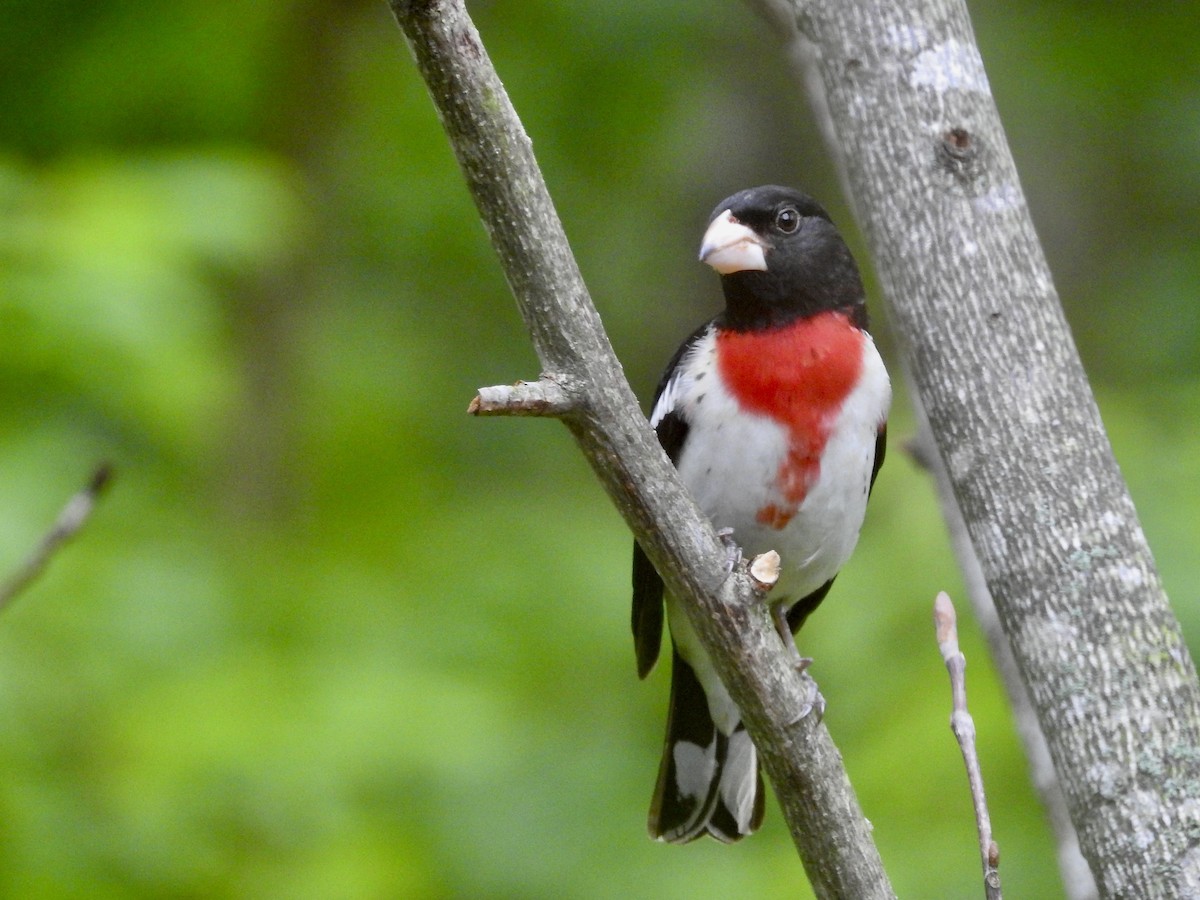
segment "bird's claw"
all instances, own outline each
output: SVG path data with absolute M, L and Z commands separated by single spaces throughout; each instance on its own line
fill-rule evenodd
M 778 604 L 771 607 L 772 620 L 781 640 L 791 656 L 797 671 L 802 673 L 813 663 L 811 658 L 802 656 L 798 649 L 787 618 L 787 607 L 782 604 Z
M 801 655 L 797 647 L 787 619 L 787 609 L 782 604 L 772 607 L 772 618 L 781 639 L 792 658 L 796 672 L 802 676 L 806 685 L 807 695 L 804 705 L 788 725 L 796 724 L 814 712 L 818 723 L 823 719 L 826 704 L 815 681 L 805 674 L 813 662 L 813 658 Z
M 823 719 L 826 707 L 826 702 L 815 681 L 810 677 L 805 679 L 807 687 L 807 696 L 804 704 L 798 713 L 788 724 L 793 725 L 803 720 L 811 714 L 815 714 L 815 724 L 819 724 Z M 806 663 L 811 663 L 811 660 L 806 660 Z
M 725 546 L 727 555 L 725 563 L 725 575 L 731 574 L 736 566 L 742 561 L 743 557 L 741 548 L 733 539 L 734 529 L 730 527 L 724 527 L 716 530 L 716 535 L 721 542 Z

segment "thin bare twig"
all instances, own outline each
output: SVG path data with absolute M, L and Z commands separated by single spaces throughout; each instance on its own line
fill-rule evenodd
M 97 499 L 111 481 L 113 473 L 112 467 L 105 463 L 97 467 L 86 486 L 70 498 L 51 527 L 34 551 L 8 580 L 0 588 L 0 612 L 4 609 L 41 574 L 57 551 L 81 529 L 91 515 Z
M 966 660 L 958 645 L 955 609 L 949 595 L 941 591 L 934 601 L 934 620 L 938 644 L 950 677 L 953 704 L 950 722 L 952 730 L 959 744 L 965 763 L 975 811 L 984 876 L 985 895 L 988 900 L 1002 900 L 999 872 L 999 848 L 992 836 L 991 825 L 976 744 L 976 729 L 967 705 L 965 678 Z

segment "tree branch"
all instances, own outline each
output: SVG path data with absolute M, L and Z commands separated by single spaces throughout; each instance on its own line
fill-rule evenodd
M 576 408 L 564 419 L 607 491 L 673 593 L 692 600 L 687 610 L 719 673 L 740 708 L 780 802 L 814 890 L 821 897 L 893 897 L 864 817 L 825 726 L 810 716 L 794 721 L 809 692 L 769 621 L 769 614 L 743 564 L 730 575 L 724 569 L 725 552 L 710 524 L 696 508 L 658 444 L 622 374 L 585 289 L 524 132 L 461 0 L 391 0 L 391 5 L 427 85 L 520 308 L 545 371 L 566 376 L 579 386 Z
M 9 579 L 0 586 L 0 613 L 43 572 L 57 551 L 82 528 L 90 516 L 98 498 L 112 480 L 112 467 L 103 463 L 92 474 L 87 485 L 70 498 L 50 529 L 44 536 L 33 552 Z
M 564 376 L 544 375 L 536 382 L 519 382 L 515 384 L 481 388 L 468 407 L 468 414 L 479 416 L 503 415 L 565 418 L 578 410 L 581 406 L 573 388 L 568 386 L 570 380 Z
M 950 678 L 952 693 L 951 729 L 960 747 L 966 768 L 975 811 L 984 879 L 986 900 L 1002 900 L 999 873 L 999 849 L 992 835 L 991 824 L 976 743 L 976 728 L 967 703 L 965 675 L 966 660 L 958 644 L 956 614 L 951 598 L 942 591 L 934 601 L 934 618 L 937 641 Z
M 1083 850 L 1104 896 L 1200 896 L 1200 799 L 1200 684 L 1110 447 L 1038 243 L 962 0 L 918 0 L 903 4 L 874 0 L 791 0 L 800 30 L 811 43 L 818 103 L 828 109 L 833 139 L 898 332 L 969 534 L 1045 734 Z

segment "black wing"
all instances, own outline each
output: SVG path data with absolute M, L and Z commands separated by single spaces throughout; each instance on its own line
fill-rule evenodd
M 632 625 L 639 678 L 644 678 L 656 663 L 660 650 L 663 626 L 663 581 L 636 540 L 633 550 L 632 577 Z M 690 349 L 708 330 L 712 323 L 704 323 L 677 350 L 669 362 L 656 389 L 652 409 L 652 418 L 658 417 L 655 429 L 660 443 L 672 463 L 677 463 L 689 429 L 688 423 L 673 407 L 672 387 L 678 372 L 679 364 Z M 672 404 L 672 408 L 659 410 L 660 399 Z
M 879 471 L 883 463 L 886 451 L 887 426 L 886 421 L 878 428 L 873 466 L 869 488 L 869 493 L 872 489 Z

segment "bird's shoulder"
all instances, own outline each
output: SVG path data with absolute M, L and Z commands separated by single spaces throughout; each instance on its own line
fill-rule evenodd
M 673 462 L 677 461 L 688 427 L 682 412 L 681 403 L 696 375 L 689 363 L 706 342 L 711 342 L 716 322 L 715 318 L 700 325 L 681 344 L 670 359 L 656 388 L 650 414 L 650 424 L 654 427 L 662 445 Z

